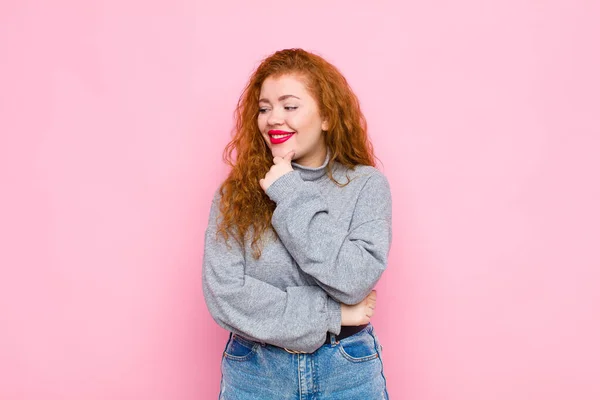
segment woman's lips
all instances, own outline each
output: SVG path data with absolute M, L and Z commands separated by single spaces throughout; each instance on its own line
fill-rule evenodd
M 270 130 L 268 133 L 270 140 L 271 144 L 279 144 L 283 143 L 293 136 L 295 132 L 291 132 L 275 130 Z

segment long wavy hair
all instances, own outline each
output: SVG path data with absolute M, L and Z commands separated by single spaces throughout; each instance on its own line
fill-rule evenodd
M 271 220 L 276 204 L 269 199 L 260 186 L 259 179 L 264 177 L 272 165 L 272 155 L 259 130 L 257 122 L 259 107 L 258 101 L 262 85 L 266 78 L 291 74 L 303 80 L 307 89 L 317 102 L 321 117 L 329 123 L 328 131 L 325 135 L 325 142 L 330 155 L 327 171 L 328 177 L 338 184 L 332 176 L 332 165 L 336 162 L 352 169 L 357 165 L 366 165 L 375 166 L 375 158 L 372 145 L 367 134 L 367 125 L 358 100 L 344 77 L 337 68 L 318 55 L 299 49 L 288 49 L 278 51 L 264 59 L 252 75 L 240 97 L 234 114 L 235 122 L 232 139 L 223 151 L 223 159 L 232 169 L 220 188 L 221 201 L 220 208 L 222 218 L 218 225 L 218 232 L 227 241 L 231 235 L 242 244 L 250 238 L 253 257 L 259 259 L 262 250 L 261 237 L 268 231 L 272 230 Z

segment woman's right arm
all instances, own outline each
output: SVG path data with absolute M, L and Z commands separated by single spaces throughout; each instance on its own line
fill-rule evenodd
M 312 352 L 324 343 L 327 331 L 338 334 L 341 326 L 341 310 L 340 303 L 330 298 L 325 291 L 318 286 L 307 286 L 289 287 L 283 290 L 245 274 L 244 252 L 237 240 L 230 238 L 228 246 L 222 237 L 217 235 L 217 220 L 219 213 L 219 206 L 217 198 L 212 203 L 208 226 L 206 230 L 202 274 L 204 299 L 213 318 L 223 328 L 255 340 L 294 350 Z

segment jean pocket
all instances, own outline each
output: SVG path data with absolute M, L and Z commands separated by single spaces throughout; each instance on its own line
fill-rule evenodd
M 343 357 L 352 362 L 363 362 L 372 360 L 379 357 L 377 343 L 372 335 L 366 329 L 354 335 L 340 341 L 338 345 L 339 350 Z
M 244 361 L 250 359 L 256 352 L 259 345 L 258 343 L 252 342 L 239 336 L 234 334 L 228 342 L 226 346 L 225 350 L 223 354 L 225 358 L 236 361 Z

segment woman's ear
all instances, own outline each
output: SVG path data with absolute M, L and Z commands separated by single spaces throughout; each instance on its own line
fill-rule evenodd
M 322 123 L 321 130 L 324 131 L 328 131 L 329 127 L 329 125 L 328 121 L 324 120 Z

